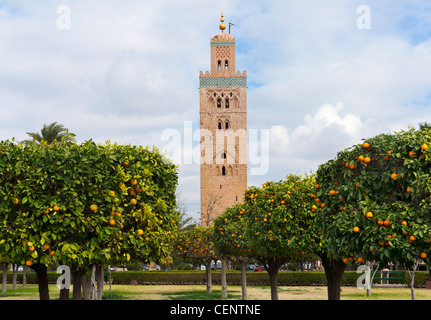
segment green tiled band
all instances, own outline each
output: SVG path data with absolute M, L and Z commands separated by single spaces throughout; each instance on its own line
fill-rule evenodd
M 247 78 L 245 77 L 225 78 L 221 77 L 216 77 L 218 78 L 200 78 L 200 87 L 246 87 L 247 85 Z
M 226 46 L 235 45 L 235 42 L 211 42 L 211 46 Z

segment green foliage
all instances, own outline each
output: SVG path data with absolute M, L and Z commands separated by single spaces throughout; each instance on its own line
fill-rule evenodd
M 216 253 L 214 248 L 213 237 L 214 228 L 211 226 L 209 227 L 195 227 L 194 229 L 181 231 L 175 238 L 173 246 L 176 257 L 177 256 L 184 261 L 193 264 L 209 264 L 212 260 L 217 258 Z
M 117 264 L 132 260 L 147 261 L 152 260 L 157 261 L 169 254 L 171 238 L 177 227 L 179 220 L 179 215 L 171 209 L 175 207 L 175 189 L 177 182 L 176 167 L 164 160 L 158 150 L 127 145 L 109 144 L 97 144 L 90 140 L 80 145 L 72 143 L 34 144 L 21 145 L 8 140 L 0 143 L 0 200 L 0 257 L 11 263 L 24 264 L 26 260 L 47 265 L 57 262 L 71 266 L 87 266 L 104 263 Z M 143 231 L 142 235 L 138 233 L 139 228 Z
M 351 148 L 338 153 L 337 157 L 320 166 L 317 172 L 317 182 L 320 186 L 318 196 L 325 204 L 325 208 L 319 208 L 319 223 L 327 239 L 329 252 L 335 257 L 356 259 L 360 257 L 366 260 L 376 260 L 384 264 L 391 262 L 412 265 L 422 252 L 429 254 L 425 262 L 429 263 L 431 232 L 430 170 L 431 166 L 429 149 L 431 134 L 429 127 L 421 130 L 411 129 L 392 134 L 381 134 Z M 372 217 L 366 217 L 368 212 L 372 212 Z M 410 236 L 414 236 L 415 241 L 410 241 Z M 335 191 L 335 195 L 330 194 L 331 189 Z
M 280 257 L 287 257 L 292 258 L 298 255 L 302 255 L 308 252 L 314 252 L 320 245 L 317 229 L 314 222 L 316 213 L 311 209 L 314 200 L 313 196 L 315 192 L 315 182 L 313 176 L 288 175 L 285 181 L 275 182 L 268 182 L 260 188 L 252 187 L 247 190 L 245 198 L 245 231 L 248 245 L 255 253 L 256 257 L 263 256 L 267 258 Z
M 214 222 L 214 243 L 216 251 L 222 256 L 233 258 L 236 257 L 247 257 L 252 256 L 251 250 L 248 246 L 247 240 L 245 236 L 245 227 L 243 218 L 246 210 L 244 204 L 238 204 L 233 207 L 228 209 L 221 215 L 216 218 Z

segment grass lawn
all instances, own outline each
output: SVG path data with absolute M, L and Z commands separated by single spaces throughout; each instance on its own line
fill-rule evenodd
M 213 286 L 213 292 L 210 294 L 206 293 L 206 287 L 202 285 L 113 285 L 110 291 L 108 285 L 105 285 L 104 300 L 221 300 L 221 286 Z M 353 287 L 342 287 L 341 300 L 361 300 L 365 301 L 374 300 L 411 300 L 411 293 L 409 288 L 372 288 L 372 292 L 370 297 L 366 297 L 366 291 Z M 281 286 L 278 288 L 279 294 L 279 300 L 327 300 L 327 291 L 326 287 L 295 287 Z M 12 285 L 7 285 L 7 292 L 0 292 L 0 300 L 38 300 L 38 286 L 33 285 L 28 285 L 24 288 L 19 284 L 16 290 L 12 290 Z M 270 300 L 270 287 L 249 286 L 247 290 L 249 300 Z M 228 286 L 228 300 L 241 300 L 241 286 Z M 431 300 L 431 289 L 416 288 L 416 300 Z M 49 285 L 51 299 L 58 299 L 59 295 L 59 291 L 55 285 Z

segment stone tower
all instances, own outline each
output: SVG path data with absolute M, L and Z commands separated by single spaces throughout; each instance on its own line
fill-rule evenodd
M 211 224 L 217 216 L 221 214 L 228 208 L 243 202 L 244 193 L 247 187 L 247 108 L 246 99 L 247 81 L 246 72 L 235 71 L 235 39 L 231 34 L 223 32 L 226 28 L 222 14 L 220 27 L 221 32 L 216 35 L 210 40 L 211 54 L 211 72 L 200 72 L 200 132 L 201 152 L 200 175 L 201 186 L 200 190 L 201 196 L 201 225 L 206 226 Z

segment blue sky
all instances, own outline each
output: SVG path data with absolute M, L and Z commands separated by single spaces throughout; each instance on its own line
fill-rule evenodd
M 183 130 L 185 122 L 191 122 L 193 130 L 199 129 L 199 72 L 209 70 L 210 38 L 219 32 L 220 13 L 235 24 L 231 32 L 237 43 L 236 68 L 248 74 L 248 125 L 250 129 L 269 130 L 269 171 L 263 175 L 248 175 L 249 185 L 259 185 L 268 180 L 281 180 L 289 173 L 316 171 L 318 165 L 336 156 L 338 151 L 379 133 L 399 131 L 431 119 L 431 3 L 426 0 L 373 1 L 339 0 L 316 1 L 190 0 L 177 1 L 171 0 L 148 1 L 136 0 L 56 0 L 48 1 L 0 0 L 0 60 L 2 64 L 0 75 L 0 140 L 13 138 L 26 139 L 26 131 L 39 131 L 43 124 L 58 121 L 75 133 L 79 141 L 90 139 L 100 142 L 108 140 L 132 144 L 166 146 L 161 137 L 165 129 Z M 180 164 L 179 188 L 186 210 L 196 218 L 199 207 L 199 164 Z M 357 22 L 361 15 L 356 12 L 361 4 L 370 8 L 370 29 L 358 29 Z M 60 30 L 57 23 L 60 16 L 57 12 L 59 5 L 70 8 L 70 29 Z

